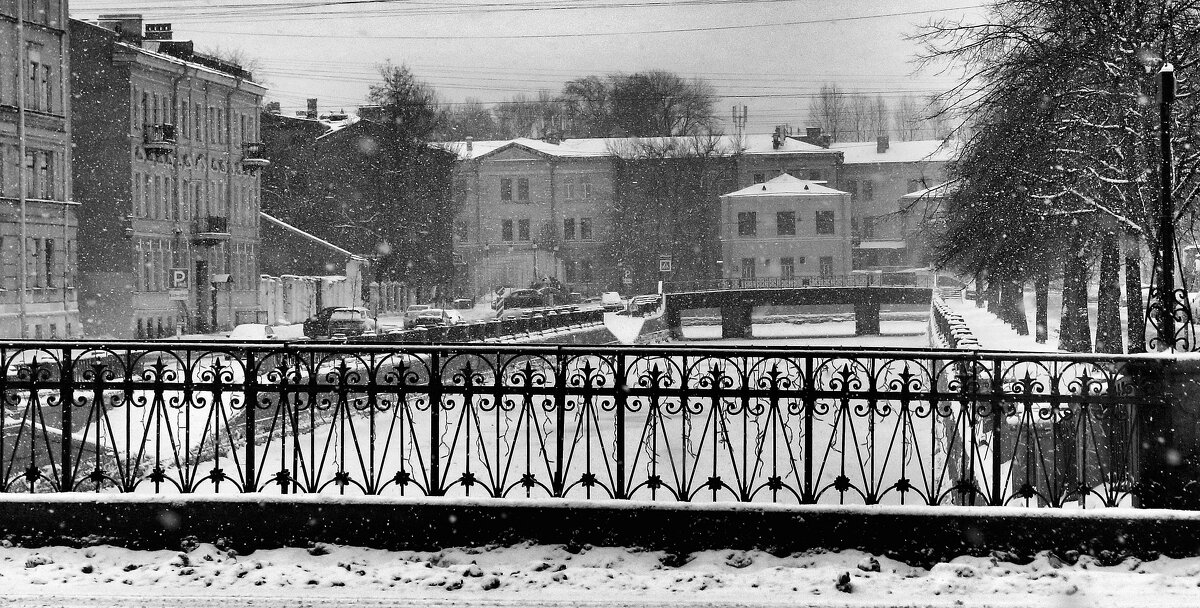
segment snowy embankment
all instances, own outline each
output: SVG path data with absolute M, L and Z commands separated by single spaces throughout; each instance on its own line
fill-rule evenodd
M 282 599 L 304 602 L 381 600 L 450 603 L 600 602 L 604 604 L 729 603 L 738 605 L 887 606 L 1194 606 L 1199 596 L 1200 558 L 1139 560 L 1133 558 L 1104 567 L 1088 555 L 1071 563 L 1047 552 L 1022 565 L 998 557 L 962 557 L 926 569 L 856 551 L 774 555 L 759 551 L 719 550 L 682 555 L 626 548 L 559 545 L 519 545 L 510 547 L 450 548 L 435 552 L 378 550 L 318 544 L 310 547 L 262 550 L 244 556 L 217 546 L 188 544 L 179 551 L 135 551 L 105 546 L 76 549 L 57 547 L 30 549 L 0 544 L 0 582 L 9 601 L 35 597 L 38 605 L 55 605 L 50 597 L 104 597 L 100 605 L 135 605 L 139 598 L 194 598 L 188 605 L 204 605 L 200 598 L 220 605 Z

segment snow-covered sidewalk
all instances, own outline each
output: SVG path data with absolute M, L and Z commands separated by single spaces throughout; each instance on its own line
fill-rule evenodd
M 1016 564 L 992 557 L 963 557 L 926 569 L 855 551 L 829 553 L 811 552 L 782 556 L 756 551 L 707 551 L 684 555 L 624 548 L 548 545 L 446 549 L 438 552 L 386 551 L 329 545 L 259 551 L 243 556 L 210 545 L 191 546 L 185 551 L 136 551 L 105 546 L 77 549 L 62 547 L 22 548 L 0 543 L 0 585 L 6 597 L 191 598 L 237 598 L 236 606 L 255 598 L 295 598 L 297 602 L 356 600 L 432 600 L 440 604 L 578 602 L 625 603 L 655 605 L 698 602 L 735 605 L 1012 606 L 1196 606 L 1200 601 L 1200 558 L 1141 560 L 1132 559 L 1104 567 L 1086 555 L 1071 565 L 1051 554 L 1041 554 L 1028 564 Z

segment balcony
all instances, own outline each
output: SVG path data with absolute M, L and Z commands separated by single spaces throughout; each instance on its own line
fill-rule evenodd
M 265 158 L 266 146 L 260 142 L 246 142 L 242 144 L 243 153 L 241 162 L 243 169 L 252 171 L 266 167 L 270 165 L 270 161 Z
M 194 243 L 204 245 L 213 245 L 228 241 L 230 237 L 227 218 L 218 216 L 199 217 L 196 221 L 196 232 L 193 238 Z
M 144 138 L 143 146 L 147 154 L 157 155 L 162 154 L 168 154 L 174 151 L 176 146 L 176 137 L 175 126 L 172 124 L 157 124 L 153 125 L 146 125 L 143 130 Z

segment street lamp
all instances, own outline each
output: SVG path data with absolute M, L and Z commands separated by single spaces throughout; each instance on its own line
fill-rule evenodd
M 1158 99 L 1160 111 L 1160 200 L 1158 241 L 1159 257 L 1159 274 L 1151 279 L 1156 282 L 1152 287 L 1147 308 L 1147 318 L 1158 334 L 1149 345 L 1156 350 L 1174 350 L 1179 342 L 1184 350 L 1188 350 L 1191 319 L 1186 293 L 1175 288 L 1175 261 L 1173 185 L 1173 165 L 1171 141 L 1171 128 L 1172 108 L 1176 92 L 1176 80 L 1173 65 L 1165 62 L 1158 74 Z M 1183 336 L 1177 338 L 1176 320 L 1182 323 Z

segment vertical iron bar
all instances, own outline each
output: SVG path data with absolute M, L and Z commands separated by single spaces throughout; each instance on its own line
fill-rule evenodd
M 60 405 L 62 409 L 61 418 L 62 433 L 61 450 L 61 461 L 62 465 L 60 491 L 68 492 L 73 490 L 73 482 L 72 449 L 73 445 L 72 424 L 72 409 L 74 384 L 72 371 L 73 367 L 71 348 L 64 348 L 60 365 Z
M 440 466 L 441 451 L 440 446 L 440 402 L 442 397 L 440 363 L 440 351 L 433 349 L 430 354 L 429 391 L 431 424 L 430 429 L 430 467 L 429 496 L 439 496 L 443 494 Z M 495 382 L 501 382 L 500 378 L 496 377 Z
M 1160 347 L 1165 336 L 1165 347 L 1171 350 L 1175 349 L 1174 288 L 1174 214 L 1172 195 L 1172 177 L 1171 120 L 1172 106 L 1175 95 L 1175 77 L 1172 65 L 1168 63 L 1163 65 L 1159 75 L 1158 99 L 1160 106 L 1160 188 L 1159 243 L 1162 261 L 1160 282 L 1158 295 L 1162 304 L 1160 334 Z
M 628 498 L 626 487 L 625 454 L 625 414 L 627 394 L 626 379 L 626 364 L 625 355 L 619 351 L 613 354 L 616 360 L 616 376 L 614 380 L 615 395 L 616 433 L 616 442 L 615 451 L 617 479 L 616 484 L 616 498 L 621 499 Z
M 1001 395 L 1003 388 L 1003 363 L 996 359 L 992 359 L 992 380 L 991 394 L 992 438 L 991 444 L 992 460 L 991 466 L 992 484 L 992 496 L 990 504 L 994 506 L 1002 505 L 1000 472 L 1001 468 L 1001 432 L 1002 428 L 1001 421 Z
M 813 436 L 815 400 L 814 395 L 816 388 L 814 384 L 813 361 L 812 357 L 808 355 L 805 359 L 805 380 L 803 400 L 804 404 L 804 427 L 803 450 L 805 483 L 804 502 L 815 502 L 815 493 L 813 487 Z
M 554 484 L 554 496 L 563 497 L 565 485 L 563 460 L 564 453 L 565 414 L 567 382 L 566 358 L 560 345 L 557 349 L 557 360 L 555 386 L 556 434 L 556 470 Z
M 246 451 L 245 476 L 243 492 L 253 492 L 257 490 L 255 464 L 256 450 L 255 446 L 256 426 L 256 405 L 258 398 L 257 371 L 254 367 L 255 363 L 253 350 L 247 348 L 244 374 L 245 388 Z M 213 430 L 219 434 L 218 429 Z

